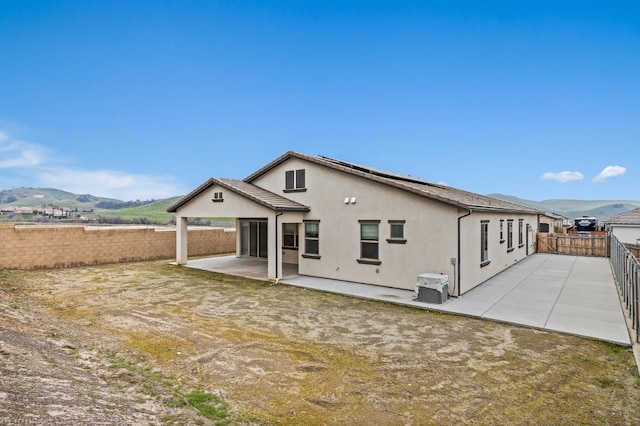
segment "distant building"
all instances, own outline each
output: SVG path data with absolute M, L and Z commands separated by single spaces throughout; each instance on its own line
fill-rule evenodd
M 559 214 L 547 212 L 541 215 L 539 221 L 539 225 L 538 232 L 545 233 L 562 233 L 566 231 L 566 229 L 572 226 L 570 222 L 569 218 Z
M 16 214 L 29 215 L 34 214 L 35 209 L 32 207 L 16 207 L 13 213 Z
M 606 230 L 610 232 L 617 237 L 620 242 L 632 244 L 640 244 L 640 208 L 638 208 L 630 211 L 610 217 L 602 221 Z

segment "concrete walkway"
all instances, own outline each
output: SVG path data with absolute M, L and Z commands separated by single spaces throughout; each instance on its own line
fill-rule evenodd
M 429 310 L 470 316 L 585 337 L 631 346 L 631 341 L 609 262 L 607 258 L 566 256 L 547 254 L 534 254 L 460 297 L 450 299 L 444 304 L 433 304 L 416 301 L 416 292 L 410 291 L 306 276 L 296 275 L 293 269 L 285 270 L 280 283 L 310 289 Z M 188 267 L 251 277 L 258 279 L 266 279 L 266 262 L 232 257 L 189 260 Z

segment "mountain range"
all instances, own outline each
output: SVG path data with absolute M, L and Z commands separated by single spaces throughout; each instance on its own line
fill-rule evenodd
M 493 193 L 488 196 L 523 205 L 541 210 L 548 213 L 556 213 L 571 218 L 583 216 L 592 216 L 602 220 L 640 207 L 640 200 L 587 200 L 565 199 L 553 199 L 541 201 L 535 201 L 524 199 L 515 196 Z
M 50 206 L 58 208 L 75 209 L 81 211 L 106 212 L 104 213 L 146 216 L 152 215 L 170 219 L 171 215 L 165 210 L 181 196 L 159 200 L 139 201 L 125 201 L 86 194 L 75 194 L 62 190 L 50 188 L 17 188 L 15 189 L 0 190 L 0 206 L 19 207 L 31 207 Z M 510 195 L 495 193 L 488 196 L 511 202 L 535 208 L 545 212 L 560 214 L 569 218 L 584 216 L 593 216 L 599 219 L 604 219 L 640 207 L 640 200 L 593 200 L 553 199 L 541 201 L 533 201 Z
M 77 194 L 53 188 L 23 188 L 0 190 L 0 211 L 23 207 L 33 208 L 50 207 L 78 212 L 78 215 L 89 218 L 100 216 L 105 217 L 120 217 L 125 219 L 144 218 L 156 222 L 168 222 L 173 220 L 173 215 L 166 212 L 167 208 L 181 197 L 174 197 L 160 200 L 132 201 L 123 201 L 111 198 L 100 197 L 89 194 Z

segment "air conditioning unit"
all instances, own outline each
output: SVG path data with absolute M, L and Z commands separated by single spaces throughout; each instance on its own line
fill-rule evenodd
M 416 290 L 417 296 L 417 300 L 421 302 L 440 304 L 445 303 L 448 299 L 448 275 L 429 273 L 424 273 L 417 276 Z

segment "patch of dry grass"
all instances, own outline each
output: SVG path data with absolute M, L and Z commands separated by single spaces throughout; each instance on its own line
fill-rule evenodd
M 140 354 L 161 369 L 198 389 L 214 389 L 223 393 L 233 409 L 252 414 L 252 422 L 293 424 L 640 424 L 640 384 L 631 349 L 585 339 L 480 320 L 421 311 L 166 265 L 163 261 L 11 274 L 2 278 L 24 289 L 52 314 L 86 327 L 99 340 L 101 335 L 121 340 L 127 349 Z

